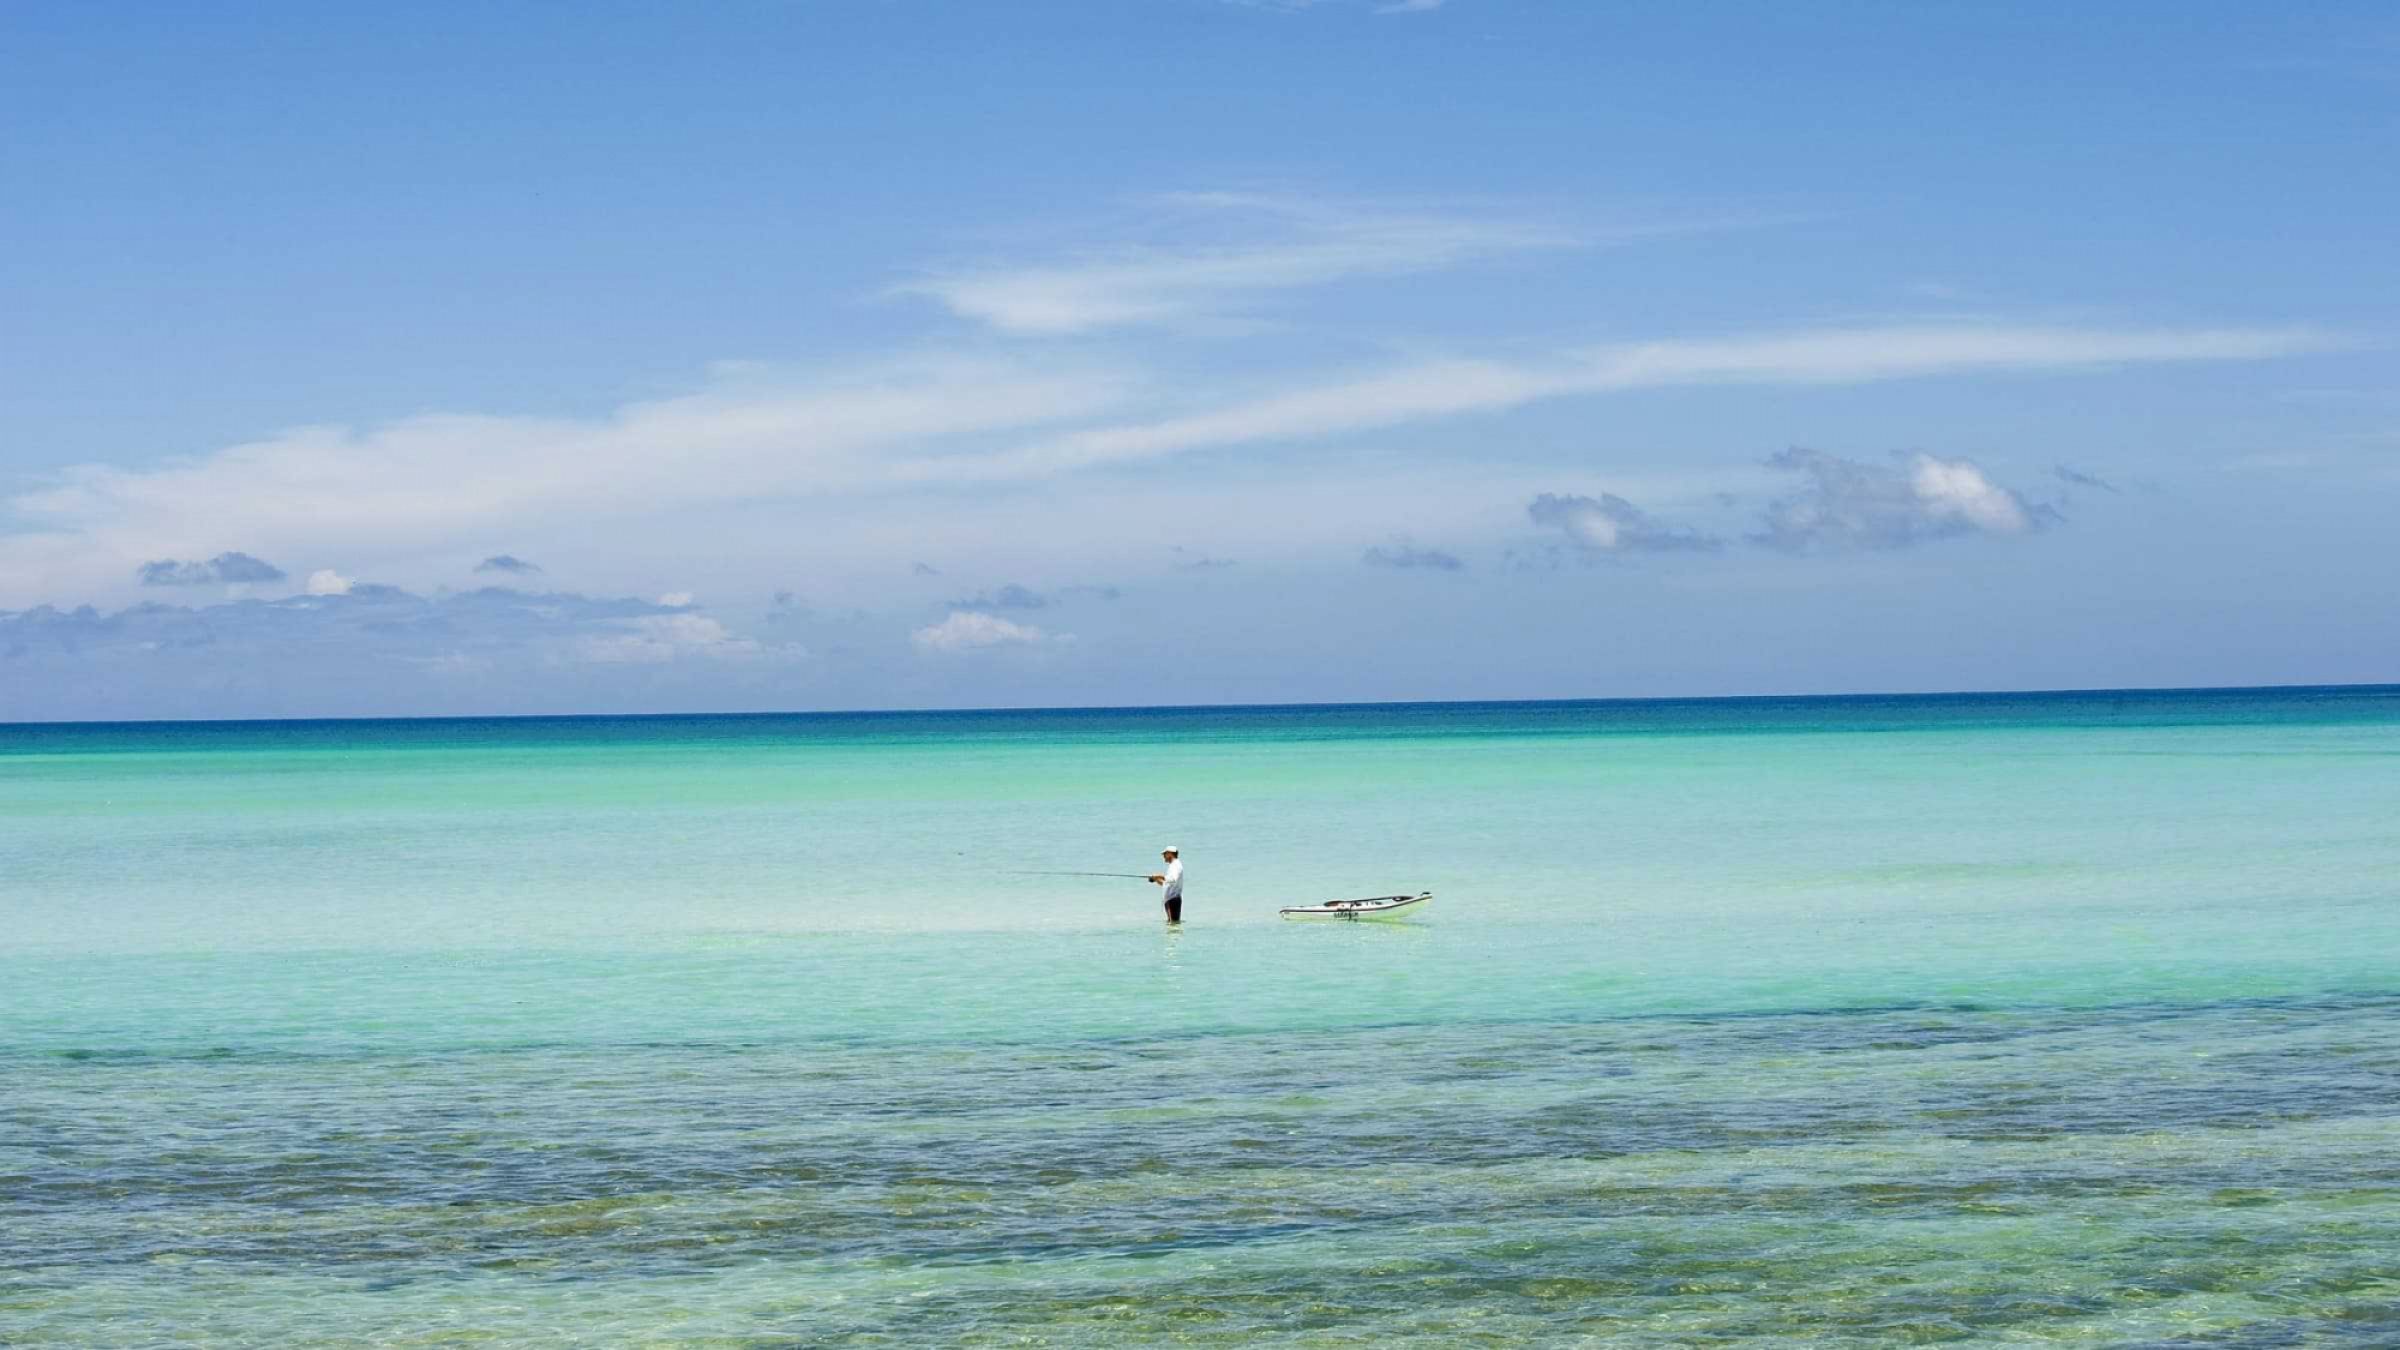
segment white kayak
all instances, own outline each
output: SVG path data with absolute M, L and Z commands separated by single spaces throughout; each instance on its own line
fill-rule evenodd
M 1412 895 L 1397 895 L 1351 900 L 1333 901 L 1315 905 L 1287 907 L 1278 911 L 1281 916 L 1287 918 L 1330 918 L 1352 920 L 1409 918 L 1420 914 L 1429 906 L 1432 896 L 1429 891 Z

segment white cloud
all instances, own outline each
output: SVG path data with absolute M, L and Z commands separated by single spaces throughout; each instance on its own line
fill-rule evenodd
M 1537 525 L 1562 531 L 1577 547 L 1589 553 L 1649 551 L 1706 551 L 1718 548 L 1720 542 L 1691 528 L 1660 521 L 1622 497 L 1605 492 L 1598 500 L 1587 496 L 1541 493 L 1527 506 L 1528 518 Z
M 1008 345 L 973 356 L 915 354 L 833 371 L 787 375 L 728 364 L 691 394 L 632 402 L 588 419 L 439 412 L 369 427 L 308 426 L 200 456 L 136 466 L 82 465 L 0 503 L 0 605 L 127 592 L 142 562 L 206 556 L 234 538 L 270 557 L 325 556 L 419 585 L 450 576 L 499 537 L 549 558 L 609 529 L 612 559 L 635 553 L 643 536 L 618 524 L 674 522 L 686 545 L 702 530 L 713 547 L 736 514 L 844 498 L 843 524 L 863 529 L 875 495 L 915 492 L 914 504 L 965 500 L 965 490 L 1218 449 L 1346 436 L 1441 418 L 1497 413 L 1545 400 L 1681 385 L 1863 382 L 1926 376 L 2281 356 L 2325 345 L 2309 333 L 2278 329 L 2110 330 L 1959 324 L 1850 327 L 1561 349 L 1511 360 L 1425 360 L 1344 376 L 1302 370 L 1269 394 L 1122 358 L 1106 365 L 1047 345 Z M 1210 242 L 1118 249 L 1061 264 L 951 273 L 911 288 L 1010 331 L 1063 332 L 1198 313 L 1292 287 L 1437 267 L 1505 251 L 1603 239 L 1506 222 L 1324 208 L 1223 192 L 1172 198 L 1174 208 L 1211 224 Z M 632 591 L 632 575 L 600 576 L 588 551 L 577 575 Z M 680 572 L 678 578 L 718 586 L 728 577 Z
M 1018 335 L 1058 335 L 1205 316 L 1269 292 L 1326 284 L 1352 278 L 1426 271 L 1506 252 L 1580 242 L 1562 231 L 1507 221 L 1342 211 L 1270 197 L 1230 193 L 1192 193 L 1161 199 L 1163 204 L 1218 229 L 1247 232 L 1250 237 L 1176 246 L 1118 247 L 1047 265 L 1010 265 L 953 270 L 894 288 L 893 294 L 929 297 L 964 318 Z
M 1986 371 L 2071 370 L 2140 363 L 2267 358 L 2322 348 L 2325 340 L 2299 330 L 2086 330 L 1997 326 L 1883 326 L 1703 340 L 1671 340 L 1587 349 L 1547 362 L 1454 361 L 1430 363 L 1244 402 L 1199 414 L 1085 429 L 975 463 L 950 463 L 951 471 L 1003 476 L 1048 474 L 1098 464 L 1154 458 L 1191 450 L 1366 431 L 1424 419 L 1510 409 L 1543 399 L 1685 385 L 1858 383 Z
M 1910 485 L 1927 518 L 1937 521 L 1955 521 L 1978 530 L 1994 533 L 2019 533 L 2031 527 L 2032 517 L 2022 501 L 2012 492 L 1995 486 L 1974 463 L 1963 459 L 1945 460 L 1919 453 L 1911 462 Z
M 1193 414 L 1094 421 L 1137 401 L 1146 383 L 1122 371 L 1058 365 L 1050 360 L 918 360 L 784 384 L 731 374 L 688 396 L 632 403 L 605 417 L 585 420 L 430 414 L 363 431 L 311 427 L 193 459 L 139 468 L 85 466 L 7 503 L 28 528 L 0 535 L 0 605 L 123 588 L 139 560 L 201 553 L 215 537 L 243 537 L 270 556 L 342 550 L 391 575 L 395 561 L 461 553 L 499 527 L 523 537 L 588 533 L 593 522 L 812 496 L 1035 479 L 1207 449 L 1337 436 L 1439 418 L 1501 411 L 1542 400 L 1682 384 L 1860 382 L 1985 371 L 2073 370 L 2128 363 L 2266 358 L 2314 349 L 2324 341 L 2293 330 L 2115 330 L 1922 326 L 1843 329 L 1591 348 L 1540 361 L 1437 361 L 1230 402 Z M 1074 428 L 1010 446 L 1027 429 Z
M 798 648 L 786 646 L 769 649 L 756 641 L 735 636 L 717 619 L 697 614 L 679 613 L 631 617 L 615 621 L 625 632 L 590 635 L 579 641 L 578 650 L 585 660 L 608 664 L 657 664 L 688 656 L 722 660 L 755 658 L 771 654 L 791 659 L 802 654 Z M 689 598 L 662 597 L 659 604 L 670 607 L 690 604 Z
M 1933 539 L 1972 533 L 2011 535 L 2037 530 L 2054 513 L 1993 482 L 1975 462 L 1916 453 L 1885 464 L 1857 461 L 1813 450 L 1793 449 L 1771 458 L 1770 465 L 1802 474 L 1804 485 L 1770 503 L 1757 542 L 1793 553 L 1850 548 L 1899 548 Z
M 918 629 L 912 634 L 912 641 L 921 650 L 940 653 L 953 653 L 1009 645 L 1032 645 L 1049 639 L 1040 628 L 1015 623 L 987 613 L 959 609 L 939 623 Z
M 742 373 L 724 375 L 688 396 L 635 402 L 592 420 L 431 413 L 372 428 L 306 427 L 202 456 L 139 467 L 83 465 L 4 503 L 22 526 L 0 535 L 0 605 L 107 588 L 142 559 L 202 553 L 220 532 L 251 526 L 266 556 L 340 549 L 388 571 L 390 561 L 462 550 L 499 528 L 532 536 L 570 522 L 581 535 L 593 520 L 888 484 L 903 453 L 929 454 L 956 440 L 1093 416 L 1126 401 L 1126 377 L 1091 366 L 932 359 L 777 382 Z
M 700 613 L 666 612 L 646 600 L 491 588 L 420 596 L 386 585 L 359 582 L 345 593 L 229 601 L 195 608 L 146 602 L 112 612 L 44 607 L 0 616 L 0 718 L 192 715 L 360 715 L 410 706 L 427 711 L 457 708 L 455 689 L 464 677 L 478 690 L 515 689 L 530 693 L 524 711 L 553 710 L 562 687 L 596 698 L 658 688 L 784 690 L 785 664 L 807 655 L 797 644 L 759 643 Z
M 305 593 L 311 596 L 332 596 L 347 595 L 352 589 L 354 582 L 332 569 L 320 569 L 311 573 L 305 583 Z

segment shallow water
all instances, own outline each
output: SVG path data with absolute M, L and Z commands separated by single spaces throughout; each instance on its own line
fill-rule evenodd
M 724 1344 L 1516 1341 L 2258 1345 L 2400 1342 L 2400 690 L 1240 710 L 0 729 L 0 1342 L 713 1340 Z M 1189 853 L 1189 924 L 1169 933 L 1140 882 L 1016 875 L 1011 869 L 1139 869 L 1170 839 Z M 1284 924 L 1276 905 L 1427 886 L 1439 899 L 1416 924 Z

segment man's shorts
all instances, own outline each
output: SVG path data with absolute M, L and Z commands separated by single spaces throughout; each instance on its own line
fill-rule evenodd
M 1166 898 L 1164 903 L 1168 923 L 1179 923 L 1181 918 L 1182 898 L 1179 894 Z

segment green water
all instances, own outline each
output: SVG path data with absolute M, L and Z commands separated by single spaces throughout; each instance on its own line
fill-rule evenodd
M 1404 1336 L 1454 1342 L 2400 1345 L 2400 690 L 1677 703 L 0 729 L 0 1343 L 1366 1343 Z M 1429 887 L 1432 913 L 1409 925 L 1283 923 L 1277 905 Z M 1167 841 L 1187 850 L 1187 925 L 1170 932 L 1141 882 L 1021 875 L 1033 869 L 1144 870 Z

